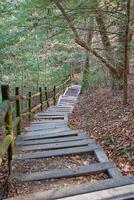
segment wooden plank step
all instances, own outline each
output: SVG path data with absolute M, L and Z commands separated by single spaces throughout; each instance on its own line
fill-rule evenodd
M 99 162 L 104 162 L 108 161 L 108 158 L 102 148 L 98 149 L 96 149 L 95 152 L 96 158 L 98 161 Z M 116 179 L 120 177 L 121 175 L 122 177 L 122 175 L 119 169 L 117 168 L 113 168 L 108 170 L 109 177 L 113 178 L 117 178 Z
M 95 149 L 99 148 L 99 146 L 95 144 L 90 144 L 90 145 L 82 147 L 74 147 L 65 149 L 51 150 L 46 151 L 42 151 L 31 153 L 20 154 L 18 155 L 13 156 L 13 159 L 18 160 L 32 159 L 45 158 L 53 157 L 62 156 L 73 154 L 73 155 L 77 154 L 81 154 L 85 153 L 94 152 Z
M 49 136 L 53 135 L 53 136 L 58 134 L 58 133 L 62 136 L 63 134 L 64 136 L 64 132 L 66 136 L 68 131 L 68 134 L 72 132 L 71 131 L 68 127 L 64 127 L 64 129 L 59 128 L 53 129 L 40 130 L 27 132 L 27 134 L 25 134 L 27 138 L 28 135 L 28 137 L 31 136 L 35 136 L 35 137 L 39 135 L 51 135 Z M 73 130 L 74 132 L 78 132 L 79 131 Z M 80 132 L 82 132 L 81 130 Z M 23 135 L 22 137 L 24 137 Z M 20 136 L 19 138 L 21 138 Z M 61 134 L 62 132 L 62 135 Z
M 72 96 L 77 97 L 78 95 L 78 93 L 73 91 L 74 92 L 70 91 L 66 93 L 65 96 Z
M 69 107 L 73 107 L 74 109 L 74 105 L 70 104 L 72 105 L 65 103 L 59 102 L 60 107 L 61 106 L 66 105 Z
M 62 96 L 61 95 L 60 100 L 63 100 L 68 101 L 73 102 L 71 101 L 76 102 L 77 98 L 78 97 L 74 97 L 70 96 L 72 97 L 66 96 Z
M 56 125 L 66 124 L 67 122 L 65 119 L 57 120 L 58 119 L 54 120 L 50 120 L 40 119 L 36 119 L 35 117 L 35 121 L 31 122 L 31 126 L 34 125 L 34 122 L 40 122 L 41 124 L 48 125 L 52 125 L 55 124 L 53 125 L 58 124 Z
M 72 112 L 72 109 L 67 110 L 63 109 L 51 109 L 47 111 L 60 112 L 64 114 L 65 113 L 67 113 L 67 114 Z
M 47 110 L 54 110 L 52 109 L 60 110 L 60 112 L 64 110 L 66 111 L 70 111 L 72 109 L 65 106 L 61 107 L 57 105 L 57 107 L 52 107 Z
M 43 150 L 47 149 L 45 150 L 54 149 L 67 148 L 71 147 L 82 146 L 88 146 L 86 145 L 90 144 L 91 141 L 87 139 L 83 139 L 85 140 L 75 141 L 71 142 L 73 141 L 67 142 L 58 143 L 46 144 L 35 145 L 23 146 L 18 146 L 17 145 L 16 150 L 28 151 L 41 150 L 45 149 Z
M 51 107 L 46 110 L 47 111 L 60 112 L 68 112 L 72 111 L 72 108 L 65 107 L 61 107 L 57 106 L 58 107 Z
M 114 188 L 109 189 L 95 192 L 79 195 L 78 195 L 71 197 L 62 198 L 62 199 L 60 197 L 60 200 L 88 200 L 90 199 L 95 200 L 107 200 L 105 199 L 116 200 L 114 199 L 119 200 L 130 200 L 134 199 L 134 184 L 133 184 L 131 185 L 130 185 Z
M 59 127 L 55 129 L 53 128 L 54 129 L 50 129 L 38 130 L 28 131 L 25 133 L 22 134 L 24 135 L 28 135 L 26 136 L 32 135 L 47 134 L 51 133 L 55 134 L 53 133 L 63 132 L 70 131 L 69 127 L 67 126 L 63 127 Z M 22 136 L 17 136 L 20 137 Z
M 69 186 L 70 187 L 65 187 L 61 189 L 57 189 L 57 188 L 51 190 L 40 192 L 34 193 L 27 195 L 20 196 L 7 199 L 10 200 L 52 200 L 59 199 L 72 196 L 84 194 L 93 192 L 100 191 L 108 189 L 113 188 L 130 185 L 134 184 L 134 177 L 130 177 L 124 176 L 126 177 L 121 177 L 118 179 L 117 180 L 112 178 L 110 179 L 96 181 L 94 182 L 77 185 Z M 116 198 L 115 198 L 114 200 L 120 200 Z M 89 197 L 88 200 L 90 199 Z M 103 198 L 102 200 L 104 200 Z
M 102 172 L 106 172 L 107 170 L 107 169 L 115 167 L 112 161 L 108 161 L 110 162 L 100 163 L 98 163 L 87 165 L 71 168 L 58 169 L 50 171 L 35 172 L 28 174 L 15 174 L 14 178 L 19 181 L 27 182 L 32 181 L 36 181 L 45 180 L 61 178 L 70 177 L 74 177 L 88 174 L 92 174 Z
M 66 113 L 60 112 L 51 112 L 53 111 L 50 112 L 46 111 L 44 112 L 39 113 L 36 115 L 41 116 L 62 116 L 65 117 L 63 116 L 68 114 L 65 112 Z
M 76 101 L 76 99 L 74 100 L 61 97 L 60 101 L 65 102 L 71 103 L 75 103 Z
M 44 127 L 47 128 L 45 127 L 56 126 L 60 126 L 65 125 L 68 123 L 65 121 L 60 122 L 56 123 L 58 122 L 54 122 L 50 121 L 52 122 L 45 122 L 37 124 L 35 123 L 31 124 L 28 128 L 31 128 L 34 127 L 32 128 L 37 127 L 39 128 L 40 127 Z
M 65 101 L 72 102 L 76 102 L 77 100 L 77 98 L 75 97 L 71 97 L 67 96 L 69 97 L 65 96 L 67 97 L 63 96 L 59 99 L 62 101 L 62 100 Z
M 74 102 L 62 101 L 62 99 L 60 99 L 59 104 L 63 104 L 72 106 L 76 103 Z
M 52 116 L 40 115 L 35 117 L 37 119 L 64 119 L 65 116 L 63 115 L 58 116 L 52 115 L 54 116 L 50 115 Z
M 71 110 L 67 107 L 62 107 L 62 108 L 57 105 L 58 106 L 52 106 L 46 110 L 49 110 L 57 109 L 64 110 L 62 109 L 66 110 Z
M 62 131 L 47 133 L 49 134 L 45 133 L 43 135 L 43 131 L 42 134 L 38 134 L 38 133 L 34 135 L 27 135 L 27 134 L 18 138 L 17 141 L 22 140 L 20 141 L 27 140 L 31 140 L 42 139 L 46 139 L 60 137 L 69 137 L 75 135 L 73 136 L 78 136 L 79 133 L 83 133 L 84 134 L 81 130 L 73 130 L 75 131 L 71 130 L 60 130 Z
M 63 137 L 54 138 L 44 139 L 29 140 L 25 141 L 26 140 L 22 141 L 16 142 L 14 143 L 18 146 L 23 145 L 21 146 L 30 145 L 44 144 L 55 143 L 66 142 L 71 141 L 75 141 L 79 140 L 88 139 L 88 136 L 84 134 L 78 134 L 78 136 L 73 135 L 75 136 Z M 93 143 L 93 140 L 89 140 L 92 141 Z
M 69 105 L 62 105 L 58 104 L 59 109 L 60 108 L 64 108 L 65 107 L 71 109 L 73 109 L 73 106 Z
M 49 124 L 49 125 L 53 123 L 62 123 L 66 121 L 64 120 L 53 120 L 55 121 L 51 120 L 52 121 L 48 120 L 50 121 L 42 120 L 36 120 L 34 121 L 33 121 L 29 124 L 33 125 L 31 124 Z
M 28 131 L 33 132 L 31 131 L 36 131 L 47 130 L 45 131 L 50 130 L 56 129 L 62 127 L 63 128 L 67 127 L 67 123 L 66 125 L 64 124 L 57 124 L 55 125 L 56 124 L 52 125 L 41 127 L 36 126 L 27 128 L 25 129 L 28 133 Z
M 59 102 L 58 106 L 63 107 L 61 106 L 65 106 L 69 108 L 73 108 L 74 106 L 74 105 L 66 103 L 63 103 Z

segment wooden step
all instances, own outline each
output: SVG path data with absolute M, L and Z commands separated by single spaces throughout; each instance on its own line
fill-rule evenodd
M 16 150 L 29 151 L 43 150 L 56 149 L 64 148 L 83 146 L 88 146 L 86 145 L 90 144 L 91 140 L 87 139 L 82 139 L 84 140 L 77 141 L 73 141 L 58 143 L 44 144 L 36 145 L 22 146 L 18 146 L 17 145 Z
M 67 121 L 65 119 L 61 119 L 57 120 L 58 119 L 54 120 L 56 119 L 52 120 L 54 119 L 50 120 L 52 119 L 41 119 L 35 118 L 36 121 L 41 122 L 43 122 L 41 123 L 49 127 L 50 125 L 54 125 L 52 126 L 57 125 L 58 126 L 63 125 L 67 125 Z M 31 126 L 35 126 L 33 125 L 37 126 L 35 125 L 37 124 L 33 123 L 32 122 Z
M 60 110 L 55 112 L 69 111 L 70 111 L 70 108 L 66 107 L 52 106 L 45 111 L 53 111 L 54 113 L 54 110 Z
M 39 130 L 28 131 L 25 133 L 24 133 L 22 137 L 25 135 L 30 136 L 44 134 L 49 134 L 53 133 L 53 134 L 61 132 L 65 132 L 70 131 L 70 128 L 67 126 L 63 127 L 59 127 L 55 129 L 51 129 Z M 20 135 L 19 137 L 21 137 Z
M 41 132 L 43 131 L 39 132 L 37 130 L 36 134 L 33 134 L 29 135 L 31 134 L 26 134 L 22 136 L 18 137 L 16 141 L 23 140 L 31 140 L 42 139 L 46 139 L 60 137 L 69 137 L 75 135 L 73 136 L 78 136 L 79 133 L 84 133 L 80 130 L 60 130 L 62 131 L 50 132 Z
M 59 123 L 55 122 L 57 123 L 51 121 L 50 123 L 48 122 L 44 122 L 37 124 L 38 123 L 33 123 L 27 128 L 37 128 L 37 127 L 41 128 L 39 127 L 43 128 L 44 126 L 44 128 L 48 127 L 48 129 L 51 125 L 51 127 L 60 126 L 64 126 L 65 125 L 66 127 L 67 123 L 66 121 L 58 122 Z
M 84 194 L 78 195 L 71 197 L 62 198 L 62 199 L 60 197 L 60 200 L 88 200 L 88 199 L 97 200 L 105 200 L 103 199 L 108 200 L 108 199 L 113 200 L 130 200 L 134 199 L 134 184 L 130 185 L 128 185 L 120 187 L 113 188 L 105 190 L 95 192 Z
M 64 119 L 66 117 L 63 115 L 58 115 L 60 116 L 56 115 L 58 116 L 54 115 L 39 115 L 34 118 L 39 119 L 50 119 L 48 120 L 53 119 Z
M 50 171 L 34 172 L 35 173 L 25 174 L 17 174 L 13 176 L 17 181 L 21 181 L 25 182 L 34 181 L 46 180 L 53 179 L 69 177 L 74 177 L 84 175 L 98 173 L 102 172 L 106 172 L 107 170 L 107 169 L 115 167 L 116 166 L 112 163 L 114 162 L 109 161 L 109 162 L 102 163 L 98 163 L 87 165 L 71 168 L 58 169 Z
M 95 144 L 90 144 L 90 145 L 82 147 L 73 147 L 64 149 L 63 147 L 63 149 L 42 151 L 31 153 L 20 154 L 18 155 L 13 156 L 13 159 L 18 160 L 32 159 L 45 158 L 53 157 L 62 156 L 73 154 L 73 155 L 78 154 L 90 153 L 88 152 L 93 153 L 94 151 L 94 150 L 99 148 L 99 146 Z
M 67 127 L 67 124 L 57 124 L 51 125 L 50 123 L 50 125 L 42 127 L 38 127 L 38 125 L 36 126 L 31 127 L 24 129 L 27 131 L 31 131 L 29 132 L 33 131 L 37 131 L 46 130 L 51 130 L 59 128 L 63 128 Z
M 76 185 L 70 185 L 69 187 L 65 187 L 61 189 L 56 188 L 48 191 L 39 192 L 21 196 L 10 198 L 7 200 L 52 200 L 59 199 L 72 196 L 84 194 L 90 193 L 98 191 L 102 191 L 107 189 L 119 187 L 131 185 L 133 186 L 134 184 L 134 177 L 130 177 L 124 176 L 126 177 L 121 177 L 118 179 L 117 180 L 112 178 L 111 179 L 101 180 L 89 183 L 82 184 Z M 134 191 L 133 193 L 133 189 L 129 194 L 133 195 Z M 114 198 L 114 200 L 122 200 L 120 199 Z M 112 200 L 110 199 L 104 199 L 107 200 Z M 133 199 L 133 196 L 132 196 L 131 200 Z M 90 198 L 86 198 L 89 200 L 90 200 Z M 104 200 L 103 198 L 102 200 Z
M 54 125 L 61 125 L 65 124 L 66 126 L 67 122 L 64 120 L 46 120 L 42 119 L 44 120 L 40 119 L 42 120 L 36 120 L 36 121 L 31 123 L 31 126 L 37 126 L 35 122 L 41 122 L 37 125 L 43 125 L 47 126 Z M 35 119 L 36 119 L 36 118 L 35 117 Z
M 44 112 L 38 113 L 37 116 L 62 116 L 65 117 L 63 116 L 68 114 L 65 112 L 66 113 L 60 112 L 54 112 L 50 111 L 46 111 Z
M 72 141 L 78 141 L 76 140 L 80 141 L 78 140 L 88 139 L 88 136 L 84 134 L 79 133 L 76 137 L 76 135 L 67 137 L 60 137 L 56 138 L 42 139 L 30 140 L 24 141 L 26 140 L 17 142 L 14 143 L 18 146 L 23 145 L 21 146 L 33 145 L 42 144 L 57 143 Z M 93 140 L 89 140 L 92 141 L 93 143 Z
M 98 162 L 104 162 L 108 161 L 108 158 L 104 152 L 102 148 L 98 148 L 100 149 L 95 149 L 94 153 L 95 153 L 96 158 Z M 108 170 L 109 177 L 113 178 L 117 178 L 116 179 L 120 177 L 121 175 L 122 177 L 122 175 L 119 169 L 117 168 L 113 168 Z

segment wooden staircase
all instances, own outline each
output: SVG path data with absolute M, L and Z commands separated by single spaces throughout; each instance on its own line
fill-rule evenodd
M 16 146 L 16 153 L 13 158 L 12 165 L 12 179 L 18 182 L 18 184 L 23 183 L 35 182 L 39 181 L 58 180 L 62 178 L 67 178 L 91 175 L 101 173 L 106 173 L 107 177 L 106 179 L 75 185 L 71 185 L 67 187 L 59 189 L 58 188 L 46 191 L 43 191 L 25 195 L 16 196 L 12 198 L 7 199 L 14 200 L 51 200 L 55 199 L 82 200 L 90 199 L 94 200 L 107 199 L 115 199 L 119 200 L 124 199 L 134 199 L 134 177 L 122 176 L 121 172 L 115 165 L 113 161 L 109 161 L 107 157 L 102 148 L 91 139 L 81 130 L 71 130 L 68 125 L 68 116 L 72 111 L 77 99 L 80 92 L 80 86 L 76 85 L 73 85 L 66 89 L 65 93 L 60 97 L 58 102 L 56 106 L 51 106 L 46 110 L 37 114 L 35 117 L 34 121 L 30 123 L 30 126 L 26 128 L 24 133 L 20 136 L 18 136 L 15 142 Z M 27 166 L 30 161 L 34 160 L 38 160 L 38 162 L 43 162 L 44 159 L 60 157 L 62 158 L 68 155 L 84 155 L 85 153 L 94 155 L 96 162 L 90 164 L 86 164 L 73 167 L 69 168 L 66 167 L 61 169 L 40 170 L 31 171 L 28 167 L 28 170 L 23 172 L 16 169 L 22 161 L 27 162 Z

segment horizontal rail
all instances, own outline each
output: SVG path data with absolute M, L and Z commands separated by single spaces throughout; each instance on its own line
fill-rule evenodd
M 42 102 L 43 106 L 45 104 L 47 104 L 48 100 L 46 100 Z
M 71 80 L 69 79 L 67 79 L 67 80 L 63 82 L 63 83 L 56 87 L 56 89 L 58 89 L 63 86 L 68 82 Z
M 41 104 L 38 104 L 38 105 L 33 108 L 32 108 L 31 112 L 33 113 L 34 112 L 41 107 Z
M 16 101 L 17 100 L 21 100 L 19 99 L 24 100 L 28 100 L 30 98 L 26 96 L 16 95 L 18 96 L 11 96 L 9 100 L 12 102 Z
M 1 165 L 3 158 L 6 154 L 8 155 L 9 171 L 10 174 L 10 165 L 12 158 L 12 157 L 14 150 L 14 136 L 17 136 L 21 134 L 21 125 L 23 117 L 28 116 L 29 122 L 31 119 L 32 115 L 35 111 L 39 109 L 43 110 L 43 107 L 48 107 L 53 103 L 55 106 L 56 102 L 56 98 L 62 93 L 65 88 L 67 83 L 69 83 L 69 79 L 65 81 L 65 82 L 58 86 L 54 86 L 53 88 L 49 88 L 49 89 L 45 87 L 44 90 L 40 87 L 38 92 L 37 93 L 32 95 L 30 91 L 27 96 L 22 96 L 18 87 L 15 88 L 15 96 L 10 96 L 10 89 L 8 85 L 3 85 L 1 88 L 2 94 L 2 98 L 3 102 L 0 107 L 0 122 L 1 130 L 3 126 L 3 129 L 2 131 L 5 135 L 0 145 L 0 165 Z M 27 100 L 28 107 L 26 110 L 24 107 L 24 111 L 21 110 L 21 100 Z M 13 110 L 12 110 L 11 106 L 15 101 L 15 120 L 13 120 L 13 115 L 12 114 Z M 34 108 L 32 105 L 34 101 L 33 97 L 39 97 L 37 105 L 36 104 Z
M 30 98 L 26 96 L 16 95 L 18 96 L 11 96 L 9 100 L 12 102 L 17 100 L 21 100 L 19 99 L 24 100 L 30 100 L 28 99 L 36 97 L 40 95 L 40 92 L 37 93 L 32 95 Z
M 60 93 L 56 93 L 56 97 L 60 95 Z
M 29 113 L 31 112 L 24 112 L 22 113 L 21 114 L 22 118 L 23 117 L 31 114 Z
M 36 97 L 40 95 L 40 92 L 37 93 L 32 95 L 31 98 L 32 98 Z

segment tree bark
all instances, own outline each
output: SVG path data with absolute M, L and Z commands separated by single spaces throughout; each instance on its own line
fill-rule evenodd
M 123 104 L 125 107 L 127 103 L 128 93 L 127 95 L 128 91 L 128 70 L 129 62 L 128 53 L 129 45 L 128 47 L 129 41 L 129 30 L 130 14 L 130 8 L 131 0 L 127 0 L 126 11 L 126 21 L 125 36 L 125 43 L 124 47 L 125 45 L 124 52 L 124 67 L 123 82 Z
M 82 92 L 88 85 L 88 77 L 90 65 L 90 54 L 89 56 L 90 52 L 86 50 L 86 56 L 84 69 L 83 73 L 82 84 Z M 93 18 L 91 18 L 89 23 L 88 26 L 89 30 L 87 36 L 87 42 L 89 47 L 91 47 L 92 42 L 93 32 L 89 29 L 92 27 L 93 23 Z

